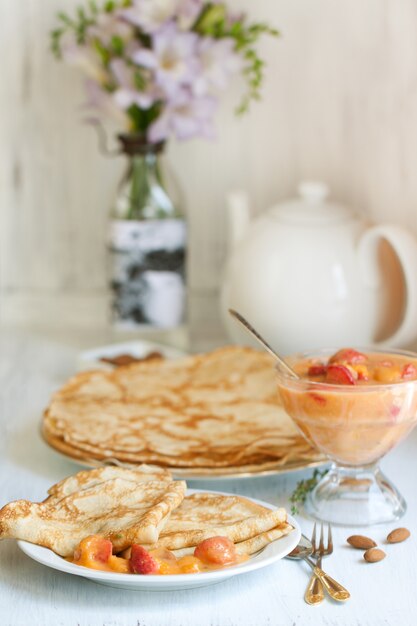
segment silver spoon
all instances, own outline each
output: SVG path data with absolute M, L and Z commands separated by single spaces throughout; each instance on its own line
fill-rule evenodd
M 286 558 L 297 560 L 301 559 L 308 563 L 317 577 L 322 583 L 329 595 L 335 600 L 340 601 L 344 601 L 350 598 L 350 593 L 339 583 L 328 575 L 309 558 L 313 551 L 313 547 L 311 541 L 304 535 L 302 535 L 298 544 L 293 551 L 288 554 Z
M 300 378 L 295 372 L 272 348 L 266 341 L 253 327 L 243 316 L 233 309 L 229 309 L 229 313 L 250 333 L 259 341 L 263 346 L 277 361 L 279 365 L 283 370 L 293 378 Z

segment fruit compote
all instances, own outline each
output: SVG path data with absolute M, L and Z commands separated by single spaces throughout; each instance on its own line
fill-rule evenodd
M 174 553 L 163 548 L 149 550 L 138 544 L 134 544 L 119 555 L 112 555 L 112 542 L 98 535 L 90 535 L 81 541 L 74 553 L 74 557 L 70 561 L 78 565 L 102 571 L 121 573 L 148 575 L 166 575 L 199 573 L 227 567 L 238 564 L 246 560 L 247 556 L 237 554 L 234 543 L 226 537 L 218 536 L 208 538 L 197 545 L 192 553 L 178 558 Z
M 326 480 L 322 481 L 321 488 L 326 484 L 325 497 L 336 501 L 341 495 L 340 490 L 344 486 L 345 492 L 349 492 L 349 485 L 355 487 L 363 500 L 378 480 L 390 487 L 390 496 L 384 493 L 383 502 L 395 492 L 394 500 L 399 500 L 393 505 L 396 511 L 393 517 L 386 511 L 374 514 L 365 514 L 365 524 L 396 519 L 405 511 L 405 502 L 375 466 L 378 460 L 402 440 L 412 429 L 417 421 L 417 355 L 404 352 L 381 352 L 373 350 L 360 351 L 352 348 L 344 348 L 336 352 L 326 351 L 314 354 L 305 354 L 292 356 L 287 361 L 300 378 L 291 378 L 278 370 L 278 384 L 284 408 L 310 443 L 336 462 Z M 321 514 L 315 510 L 316 517 L 341 524 L 340 515 Z M 347 524 L 362 524 L 355 518 L 353 510 L 345 512 Z M 311 497 L 320 495 L 320 483 Z M 350 471 L 349 467 L 354 469 L 362 471 Z M 335 488 L 331 489 L 330 480 Z

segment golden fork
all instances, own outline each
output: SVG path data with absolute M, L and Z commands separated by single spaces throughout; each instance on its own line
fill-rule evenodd
M 310 604 L 314 605 L 319 604 L 324 600 L 324 586 L 321 578 L 316 575 L 321 570 L 322 558 L 333 553 L 333 545 L 331 527 L 328 523 L 327 543 L 327 547 L 324 546 L 324 527 L 321 523 L 319 544 L 317 547 L 316 538 L 316 524 L 315 522 L 311 539 L 311 541 L 313 548 L 312 556 L 317 559 L 316 565 L 316 569 L 314 570 L 305 594 L 305 601 Z M 342 600 L 348 599 L 349 594 L 346 590 L 342 590 L 346 593 L 338 593 L 335 599 Z M 326 589 L 329 593 L 330 590 L 326 584 Z M 334 598 L 334 593 L 329 594 Z

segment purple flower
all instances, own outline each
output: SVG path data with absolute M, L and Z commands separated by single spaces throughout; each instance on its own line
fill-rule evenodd
M 189 139 L 193 137 L 200 136 L 210 139 L 214 137 L 213 118 L 217 106 L 217 102 L 214 98 L 208 97 L 196 97 L 188 90 L 183 90 L 176 94 L 175 98 L 167 103 L 158 119 L 151 125 L 148 136 L 150 141 L 154 143 L 165 140 L 172 134 L 178 139 L 183 140 Z
M 196 57 L 196 49 L 198 38 L 195 33 L 179 31 L 174 23 L 167 25 L 152 36 L 152 49 L 140 49 L 132 55 L 133 61 L 140 66 L 151 70 L 155 75 L 155 81 L 167 95 L 172 96 L 182 86 L 191 84 L 198 69 L 198 63 Z
M 234 50 L 235 44 L 234 39 L 228 38 L 217 40 L 207 37 L 200 40 L 198 44 L 198 53 L 200 64 L 200 70 L 196 76 L 193 86 L 194 92 L 198 95 L 203 95 L 226 89 L 229 84 L 232 77 L 241 71 L 243 64 L 241 57 Z
M 193 25 L 196 21 L 198 17 L 203 9 L 205 3 L 204 0 L 179 0 L 177 11 L 177 21 L 180 29 L 185 30 L 189 30 Z
M 159 97 L 159 93 L 155 85 L 149 80 L 146 86 L 143 90 L 138 90 L 134 80 L 134 68 L 130 66 L 127 62 L 122 59 L 114 59 L 110 64 L 111 71 L 117 83 L 117 86 L 113 94 L 114 101 L 120 108 L 125 110 L 134 104 L 143 109 L 149 109 Z
M 160 28 L 168 21 L 172 20 L 176 14 L 178 6 L 180 0 L 133 0 L 131 7 L 122 10 L 120 13 L 127 21 L 139 27 L 145 32 L 150 34 L 155 32 Z

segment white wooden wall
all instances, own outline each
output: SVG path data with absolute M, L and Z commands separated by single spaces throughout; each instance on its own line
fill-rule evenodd
M 193 302 L 201 302 L 207 318 L 214 309 L 226 244 L 225 194 L 230 188 L 245 187 L 251 193 L 254 213 L 262 211 L 275 200 L 291 195 L 299 178 L 316 178 L 328 181 L 335 197 L 377 220 L 395 221 L 417 232 L 417 0 L 229 0 L 233 8 L 246 8 L 254 18 L 270 21 L 282 31 L 282 39 L 264 41 L 262 48 L 269 65 L 263 100 L 246 118 L 236 119 L 232 112 L 238 86 L 227 96 L 218 119 L 218 141 L 211 143 L 200 141 L 171 146 L 169 156 L 187 195 L 191 233 L 190 281 Z M 55 61 L 48 51 L 48 33 L 55 23 L 55 12 L 78 4 L 77 0 L 0 0 L 0 297 L 0 322 L 61 324 L 64 320 L 76 325 L 105 324 L 106 315 L 105 296 L 106 274 L 104 241 L 108 208 L 123 164 L 100 157 L 92 129 L 80 125 L 81 79 L 76 72 Z

